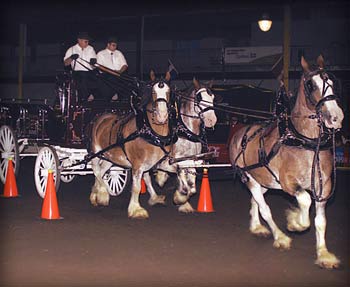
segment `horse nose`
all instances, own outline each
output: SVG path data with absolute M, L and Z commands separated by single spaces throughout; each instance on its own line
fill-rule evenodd
M 338 117 L 336 116 L 332 118 L 333 123 L 334 122 L 337 122 L 338 121 Z

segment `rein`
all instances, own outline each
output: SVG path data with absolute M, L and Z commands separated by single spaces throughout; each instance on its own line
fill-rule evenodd
M 312 194 L 313 199 L 318 202 L 327 201 L 333 194 L 335 189 L 336 177 L 335 142 L 335 129 L 330 130 L 325 127 L 322 120 L 321 108 L 325 102 L 336 98 L 333 94 L 322 98 L 319 102 L 315 103 L 316 114 L 307 117 L 311 119 L 317 119 L 317 124 L 319 128 L 319 136 L 316 138 L 309 138 L 298 132 L 291 121 L 290 108 L 288 104 L 288 97 L 284 85 L 280 87 L 277 98 L 275 118 L 277 118 L 277 124 L 279 131 L 280 137 L 272 147 L 270 153 L 266 154 L 264 143 L 264 137 L 271 122 L 267 121 L 249 137 L 246 136 L 252 126 L 247 128 L 242 139 L 240 152 L 235 159 L 233 167 L 235 172 L 239 172 L 243 182 L 247 182 L 248 178 L 243 171 L 247 171 L 261 167 L 265 167 L 279 184 L 278 178 L 269 167 L 269 163 L 278 152 L 281 145 L 293 146 L 314 151 L 311 173 L 311 190 L 307 190 Z M 323 184 L 319 156 L 320 151 L 329 149 L 332 148 L 333 156 L 333 179 L 331 192 L 327 197 L 323 197 Z M 261 134 L 259 141 L 258 157 L 259 159 L 258 163 L 247 166 L 245 159 L 245 151 L 247 144 L 255 138 L 259 134 Z M 236 163 L 238 159 L 242 154 L 245 167 L 239 169 Z M 316 170 L 318 175 L 319 191 L 317 194 L 315 183 L 315 177 Z M 328 88 L 323 88 L 323 96 Z M 307 97 L 311 99 L 312 96 Z

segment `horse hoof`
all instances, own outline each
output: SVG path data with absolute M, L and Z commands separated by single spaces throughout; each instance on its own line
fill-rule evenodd
M 280 235 L 279 236 L 275 241 L 274 240 L 273 246 L 281 250 L 288 250 L 292 247 L 291 246 L 292 239 L 284 234 Z
M 91 205 L 96 206 L 98 206 L 96 193 L 91 193 L 90 197 L 90 201 Z
M 148 204 L 151 206 L 153 206 L 157 204 L 165 205 L 165 197 L 166 199 L 165 195 L 160 195 L 158 196 L 157 196 L 153 198 L 152 197 L 148 200 Z
M 132 211 L 130 211 L 128 212 L 128 216 L 129 218 L 138 219 L 145 219 L 149 218 L 148 212 L 144 209 L 143 208 L 139 208 Z
M 302 232 L 308 229 L 310 225 L 310 221 L 308 219 L 305 223 L 301 222 L 300 221 L 300 210 L 296 208 L 292 209 L 290 209 L 286 211 L 287 219 L 287 230 L 291 232 Z
M 259 225 L 255 227 L 250 229 L 250 232 L 254 235 L 259 237 L 263 237 L 266 238 L 270 236 L 271 234 L 271 233 L 266 227 L 262 225 Z
M 335 269 L 339 268 L 340 264 L 340 260 L 333 254 L 327 251 L 321 253 L 315 262 L 315 264 L 319 265 L 321 268 L 330 269 Z
M 195 211 L 191 205 L 189 205 L 191 204 L 187 202 L 184 204 L 179 206 L 178 209 L 179 212 L 185 213 L 189 214 L 187 213 L 194 213 Z

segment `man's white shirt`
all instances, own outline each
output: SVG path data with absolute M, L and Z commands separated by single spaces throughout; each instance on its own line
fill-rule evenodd
M 72 69 L 75 71 L 87 71 L 93 69 L 93 67 L 89 64 L 84 61 L 91 62 L 90 61 L 91 58 L 96 58 L 96 53 L 93 47 L 89 45 L 85 48 L 83 49 L 77 44 L 67 49 L 64 59 L 64 60 L 68 59 L 71 55 L 76 54 L 80 55 L 76 62 L 74 59 L 71 64 Z M 83 65 L 79 64 L 80 61 Z M 82 59 L 86 60 L 85 61 L 80 60 Z M 83 67 L 86 66 L 87 68 Z
M 119 71 L 125 64 L 127 67 L 127 63 L 123 54 L 118 50 L 112 51 L 108 49 L 104 49 L 97 53 L 97 63 L 115 71 Z

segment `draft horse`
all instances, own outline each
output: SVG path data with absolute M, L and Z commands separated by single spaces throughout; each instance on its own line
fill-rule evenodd
M 264 198 L 265 192 L 269 189 L 280 189 L 297 199 L 298 207 L 287 211 L 287 230 L 300 232 L 310 228 L 309 209 L 312 202 L 311 196 L 315 200 L 316 214 L 315 218 L 317 259 L 315 263 L 324 268 L 332 269 L 338 267 L 340 262 L 336 256 L 328 251 L 325 240 L 326 222 L 325 209 L 326 203 L 332 192 L 332 169 L 335 174 L 334 156 L 330 148 L 334 142 L 334 132 L 341 128 L 344 115 L 334 96 L 334 84 L 324 69 L 324 58 L 320 55 L 317 60 L 318 68 L 315 70 L 311 70 L 306 60 L 302 57 L 301 64 L 303 71 L 294 107 L 289 108 L 289 113 L 282 114 L 272 125 L 256 124 L 249 126 L 245 125 L 234 134 L 229 146 L 229 153 L 232 166 L 246 184 L 252 194 L 250 214 L 250 232 L 256 235 L 265 236 L 271 232 L 260 223 L 259 212 L 271 230 L 274 240 L 274 247 L 282 249 L 290 249 L 292 239 L 281 231 L 273 220 L 270 209 Z M 280 91 L 283 95 L 287 95 L 282 82 Z
M 92 129 L 92 152 L 96 154 L 104 151 L 100 156 L 92 159 L 92 167 L 95 177 L 95 182 L 90 195 L 90 201 L 93 206 L 102 205 L 107 206 L 109 203 L 109 195 L 107 187 L 102 178 L 104 174 L 113 164 L 127 169 L 131 169 L 132 179 L 132 183 L 131 196 L 128 208 L 128 216 L 132 218 L 148 218 L 148 212 L 139 204 L 139 197 L 141 186 L 141 179 L 144 172 L 149 170 L 156 164 L 163 159 L 170 149 L 170 144 L 172 139 L 171 130 L 169 126 L 169 113 L 171 92 L 169 84 L 170 74 L 166 73 L 165 80 L 161 79 L 156 81 L 154 73 L 151 71 L 151 93 L 143 92 L 144 98 L 148 99 L 142 109 L 136 113 L 132 113 L 126 116 L 120 116 L 116 114 L 106 114 L 99 117 L 94 123 Z
M 175 132 L 178 139 L 172 146 L 171 151 L 168 156 L 160 164 L 155 167 L 157 169 L 156 176 L 157 183 L 162 187 L 168 179 L 170 173 L 177 173 L 178 179 L 178 186 L 174 194 L 173 200 L 175 204 L 179 205 L 178 210 L 181 212 L 188 213 L 195 212 L 188 200 L 196 191 L 196 168 L 181 168 L 181 165 L 193 163 L 191 159 L 202 153 L 202 148 L 206 149 L 206 139 L 205 128 L 211 128 L 215 126 L 217 119 L 213 108 L 215 96 L 210 90 L 212 83 L 205 85 L 201 83 L 197 80 L 193 78 L 193 86 L 181 93 L 177 93 L 178 113 Z M 144 173 L 144 179 L 150 196 L 149 203 L 151 205 L 158 203 L 165 204 L 165 197 L 157 195 L 153 187 L 149 173 Z M 184 159 L 184 161 L 178 162 L 175 159 Z

